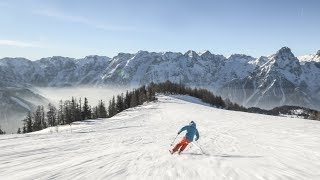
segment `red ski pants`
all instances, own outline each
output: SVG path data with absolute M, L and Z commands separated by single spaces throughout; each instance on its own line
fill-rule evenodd
M 179 150 L 179 148 L 181 153 L 187 146 L 190 142 L 191 141 L 188 141 L 185 137 L 173 148 L 173 152 L 175 152 Z

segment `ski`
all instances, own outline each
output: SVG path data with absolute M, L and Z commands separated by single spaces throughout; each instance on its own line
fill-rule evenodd
M 172 150 L 169 150 L 170 154 L 172 155 L 173 154 Z

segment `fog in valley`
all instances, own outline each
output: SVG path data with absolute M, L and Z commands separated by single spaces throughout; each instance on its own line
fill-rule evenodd
M 49 87 L 43 88 L 36 88 L 39 94 L 47 98 L 48 100 L 56 105 L 58 104 L 60 100 L 71 100 L 72 97 L 75 97 L 77 100 L 86 98 L 88 99 L 89 105 L 93 106 L 97 105 L 99 100 L 102 100 L 107 104 L 112 97 L 122 93 L 124 93 L 124 95 L 127 90 L 131 90 L 133 89 L 129 88 L 121 87 L 123 88 L 115 87 L 103 86 L 105 87 L 78 87 L 56 88 L 47 88 Z
M 81 97 L 83 104 L 85 96 L 87 98 L 90 106 L 96 106 L 99 100 L 103 100 L 108 107 L 109 101 L 112 97 L 122 93 L 124 93 L 128 90 L 132 90 L 132 88 L 126 87 L 115 87 L 106 86 L 102 87 L 68 87 L 60 88 L 52 87 L 54 88 L 44 87 L 38 87 L 32 90 L 34 94 L 39 95 L 45 98 L 46 100 L 39 103 L 29 96 L 22 96 L 18 103 L 32 110 L 38 105 L 42 105 L 46 108 L 49 102 L 50 102 L 57 106 L 60 100 L 71 100 L 72 96 L 78 100 L 78 102 Z M 16 133 L 18 128 L 23 126 L 23 121 L 22 121 L 27 113 L 26 110 L 10 108 L 4 108 L 0 113 L 0 127 L 8 133 Z M 16 105 L 11 105 L 10 107 L 16 107 Z M 8 96 L 9 99 L 16 99 Z M 4 105 L 9 107 L 7 103 Z

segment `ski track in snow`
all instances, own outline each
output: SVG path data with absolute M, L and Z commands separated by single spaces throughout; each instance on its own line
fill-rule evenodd
M 273 179 L 277 180 L 284 179 L 320 179 L 320 122 L 308 120 L 254 114 L 217 109 L 199 104 L 191 98 L 186 98 L 189 102 L 183 100 L 183 95 L 178 98 L 160 95 L 158 102 L 146 104 L 139 107 L 127 110 L 110 119 L 101 119 L 75 123 L 71 126 L 59 126 L 59 133 L 55 133 L 55 128 L 50 128 L 37 132 L 21 135 L 6 135 L 0 136 L 0 180 L 15 179 L 216 179 L 237 179 L 252 180 Z M 180 128 L 192 120 L 196 121 L 201 137 L 197 143 L 207 154 L 203 154 L 195 145 L 190 144 L 182 155 L 170 155 L 168 151 L 171 142 Z M 183 137 L 182 133 L 175 142 L 176 143 Z

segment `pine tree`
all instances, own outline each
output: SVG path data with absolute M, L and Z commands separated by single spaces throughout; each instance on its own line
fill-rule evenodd
M 152 85 L 148 86 L 147 91 L 147 100 L 150 101 L 154 101 L 155 99 L 155 94 L 153 88 L 154 84 L 150 84 Z M 180 90 L 179 90 L 180 92 L 182 91 Z
M 97 105 L 96 107 L 93 107 L 92 110 L 92 118 L 95 119 L 99 118 L 99 113 Z
M 130 107 L 136 107 L 138 105 L 137 94 L 136 90 L 134 90 L 132 95 L 130 99 Z
M 98 112 L 98 118 L 106 118 L 107 117 L 107 113 L 105 105 L 103 101 L 101 100 L 100 100 L 97 108 Z
M 43 118 L 42 117 L 42 110 L 41 106 L 38 106 L 35 112 L 33 113 L 34 121 L 32 125 L 32 131 L 38 131 L 42 129 L 43 129 L 42 122 Z
M 111 117 L 117 114 L 117 110 L 116 105 L 115 98 L 114 95 L 111 101 L 111 107 L 110 105 L 111 109 L 111 112 L 109 112 L 109 116 Z
M 17 134 L 21 134 L 21 129 L 19 128 L 18 127 Z
M 63 104 L 64 104 L 62 100 L 60 100 L 59 103 L 59 108 L 57 114 L 57 121 L 58 121 L 57 123 L 58 125 L 65 124 L 64 109 Z
M 225 99 L 224 103 L 225 101 L 225 107 L 226 109 L 230 109 L 232 106 L 233 105 L 229 98 Z
M 71 116 L 71 122 L 75 122 L 77 119 L 76 120 L 77 115 L 76 111 L 77 113 L 77 108 L 76 99 L 73 97 L 72 97 L 70 110 Z
M 122 95 L 118 95 L 117 98 L 116 106 L 117 112 L 118 113 L 124 110 L 123 93 Z
M 58 124 L 57 121 L 57 111 L 55 106 L 50 103 L 48 105 L 48 110 L 47 115 L 48 125 L 52 127 L 52 126 L 56 126 Z
M 81 115 L 82 113 L 82 118 L 83 120 L 90 119 L 91 117 L 91 112 L 90 108 L 88 104 L 88 100 L 86 97 L 84 100 L 84 106 L 83 104 Z
M 0 135 L 3 134 L 7 133 L 1 129 L 1 125 L 0 128 Z
M 130 108 L 130 95 L 128 91 L 126 91 L 126 94 L 124 100 L 124 109 L 126 109 Z
M 23 134 L 26 133 L 27 133 L 26 126 L 24 124 L 22 132 Z
M 33 131 L 33 125 L 32 127 L 33 123 L 33 120 L 31 112 L 29 111 L 26 117 L 23 121 L 24 121 L 24 125 L 23 129 L 24 127 L 23 131 L 24 133 L 28 133 Z
M 112 117 L 114 115 L 112 111 L 112 100 L 109 101 L 108 110 L 108 117 Z
M 79 107 L 81 107 L 77 102 L 76 104 L 76 108 L 75 115 L 76 121 L 81 121 L 82 120 L 81 115 L 81 108 Z
M 82 113 L 82 100 L 80 97 L 79 102 L 79 108 L 80 112 L 79 113 L 79 118 L 81 122 L 83 120 L 82 116 L 83 118 Z
M 41 106 L 41 110 L 40 108 L 41 112 L 41 129 L 47 128 L 47 124 L 45 115 L 44 106 Z
M 71 106 L 71 102 L 68 100 L 67 99 L 64 103 L 64 108 L 63 106 L 64 112 L 63 112 L 65 119 L 64 125 L 65 124 L 70 124 L 72 123 L 72 119 Z
M 146 96 L 147 98 L 145 91 L 141 91 L 139 95 L 139 101 L 141 106 L 144 102 L 148 101 L 147 100 Z
M 320 120 L 320 112 L 318 110 L 316 117 L 317 120 Z

